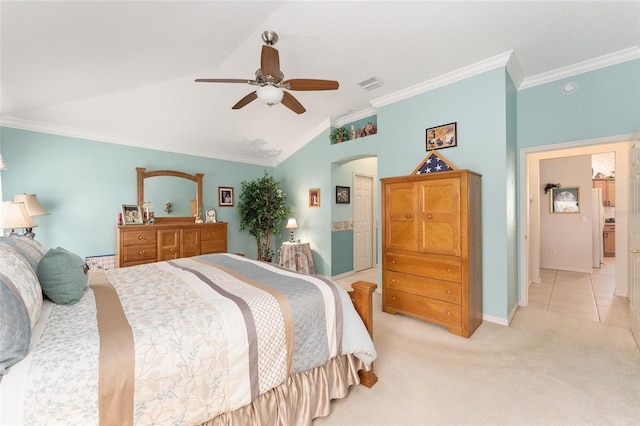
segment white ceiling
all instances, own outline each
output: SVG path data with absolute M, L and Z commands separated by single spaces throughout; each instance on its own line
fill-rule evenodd
M 427 2 L 409 1 L 254 1 L 0 1 L 1 34 L 1 121 L 3 125 L 149 148 L 275 166 L 332 123 L 370 109 L 397 95 L 491 58 L 510 57 L 510 69 L 520 87 L 584 70 L 586 61 L 596 65 L 640 56 L 640 1 L 553 1 L 533 2 L 513 1 Z M 291 92 L 308 110 L 299 116 L 280 104 L 270 108 L 256 100 L 238 111 L 230 108 L 255 87 L 241 84 L 194 83 L 195 78 L 252 78 L 259 64 L 263 30 L 277 31 L 281 68 L 286 78 L 313 78 L 339 80 L 339 91 Z M 374 76 L 385 85 L 365 92 L 357 83 Z

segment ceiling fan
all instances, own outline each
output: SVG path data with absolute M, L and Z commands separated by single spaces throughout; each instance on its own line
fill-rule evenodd
M 270 106 L 280 103 L 280 102 L 297 114 L 303 114 L 306 110 L 295 97 L 283 89 L 295 91 L 335 90 L 339 88 L 339 82 L 331 80 L 307 79 L 294 79 L 284 80 L 284 76 L 280 69 L 279 56 L 278 50 L 272 47 L 278 40 L 278 35 L 272 31 L 263 31 L 262 39 L 266 45 L 262 45 L 260 68 L 256 71 L 254 80 L 242 79 L 196 79 L 195 82 L 229 83 L 245 83 L 259 87 L 256 90 L 248 94 L 235 104 L 231 109 L 240 109 L 254 100 L 259 99 Z

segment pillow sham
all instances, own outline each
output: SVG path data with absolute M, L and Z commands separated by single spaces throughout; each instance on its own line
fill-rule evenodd
M 29 315 L 31 329 L 34 326 L 40 316 L 43 301 L 42 290 L 36 274 L 28 261 L 12 245 L 0 243 L 0 273 L 5 281 L 12 283 L 16 293 L 21 297 Z
M 28 261 L 35 273 L 37 273 L 37 266 L 39 262 L 46 253 L 48 249 L 41 243 L 28 237 L 17 235 L 6 236 L 0 237 L 0 242 L 11 246 Z
M 5 276 L 0 273 L 0 375 L 4 375 L 8 373 L 8 368 L 23 359 L 27 355 L 31 336 L 31 330 L 30 321 L 27 309 L 17 291 L 11 281 Z
M 44 294 L 55 303 L 65 305 L 72 305 L 79 301 L 82 297 L 87 286 L 88 277 L 86 264 L 81 257 L 61 247 L 57 247 L 48 251 L 38 264 L 37 273 Z

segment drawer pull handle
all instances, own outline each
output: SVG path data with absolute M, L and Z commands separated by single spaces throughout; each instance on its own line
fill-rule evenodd
M 452 271 L 451 268 L 447 268 L 446 272 L 447 271 L 449 273 L 453 272 Z
M 451 312 L 449 311 L 447 311 L 447 316 L 451 316 Z
M 171 248 L 168 250 L 173 253 L 175 251 L 173 250 L 175 249 Z
M 410 219 L 412 217 L 411 214 L 406 214 L 405 217 L 406 219 Z
M 397 281 L 394 279 L 392 279 L 392 282 L 394 283 Z
M 396 264 L 396 261 L 394 260 L 391 261 L 392 264 Z
M 430 219 L 432 219 L 432 214 L 428 213 L 430 214 L 427 214 L 427 218 Z
M 144 235 L 139 235 L 138 238 L 140 240 L 144 240 Z
M 395 295 L 394 297 L 393 295 L 392 300 L 395 301 L 396 299 Z
M 144 255 L 144 250 L 143 252 L 142 250 L 137 253 L 140 255 Z
M 446 292 L 447 294 L 451 294 L 451 290 L 449 289 L 447 289 Z

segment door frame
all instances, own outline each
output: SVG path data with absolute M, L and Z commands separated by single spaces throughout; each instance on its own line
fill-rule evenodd
M 620 169 L 620 173 L 616 170 L 616 207 L 623 211 L 628 211 L 628 184 L 629 180 L 628 165 L 628 153 L 633 134 L 615 136 L 526 148 L 519 149 L 519 183 L 519 253 L 520 271 L 519 306 L 528 306 L 528 288 L 531 281 L 535 282 L 535 278 L 530 280 L 531 246 L 532 232 L 530 232 L 531 217 L 530 206 L 534 199 L 529 190 L 530 184 L 530 178 L 533 172 L 534 178 L 538 177 L 539 169 L 534 171 L 530 170 L 529 163 L 532 155 L 536 155 L 537 159 L 535 167 L 539 167 L 539 162 L 547 153 L 549 158 L 553 158 L 576 155 L 569 150 L 585 150 L 592 148 L 592 153 L 616 151 L 616 169 Z M 629 292 L 628 285 L 628 265 L 629 259 L 627 247 L 628 236 L 627 238 L 628 220 L 627 215 L 618 215 L 616 223 L 616 237 L 620 229 L 620 239 L 616 238 L 616 252 L 626 254 L 615 257 L 616 285 L 616 294 L 627 297 Z M 606 145 L 627 143 L 626 156 L 619 158 L 620 146 L 612 147 Z M 617 166 L 626 162 L 626 166 L 622 169 Z M 560 156 L 558 151 L 568 151 Z
M 376 267 L 377 263 L 376 259 L 377 235 L 376 229 L 377 217 L 375 208 L 376 204 L 376 197 L 377 189 L 375 183 L 376 176 L 368 173 L 353 171 L 352 186 L 354 189 L 353 197 L 355 197 L 355 181 L 358 176 L 371 179 L 371 205 L 369 206 L 371 213 L 371 236 L 372 240 L 371 245 L 371 251 L 372 267 Z M 352 271 L 356 273 L 356 250 L 355 225 L 353 231 L 354 235 L 353 242 L 353 260 Z M 354 203 L 353 213 L 353 217 L 357 217 L 356 210 L 357 205 Z

